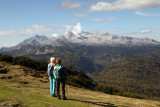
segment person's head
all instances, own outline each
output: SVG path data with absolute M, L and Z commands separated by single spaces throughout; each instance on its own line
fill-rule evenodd
M 61 64 L 61 59 L 57 58 L 59 59 L 56 59 L 56 64 Z
M 55 62 L 55 57 L 51 57 L 50 60 L 50 62 Z

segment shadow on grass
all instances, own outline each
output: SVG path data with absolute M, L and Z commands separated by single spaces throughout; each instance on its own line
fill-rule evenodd
M 98 102 L 86 101 L 74 99 L 66 99 L 69 100 L 78 101 L 92 104 L 105 107 L 118 107 L 114 105 L 114 104 L 102 102 Z

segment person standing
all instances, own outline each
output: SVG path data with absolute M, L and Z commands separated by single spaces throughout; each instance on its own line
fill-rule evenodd
M 63 100 L 66 100 L 67 99 L 65 95 L 65 83 L 67 72 L 65 68 L 61 65 L 61 59 L 56 59 L 56 66 L 54 68 L 54 78 L 56 79 L 57 91 L 57 95 L 58 99 L 62 99 L 60 97 L 60 83 L 62 86 L 62 94 Z
M 50 91 L 51 97 L 56 97 L 55 93 L 56 87 L 56 79 L 55 81 L 53 73 L 54 69 L 55 64 L 56 65 L 55 61 L 55 57 L 51 57 L 50 59 L 50 63 L 48 65 L 48 69 L 47 70 L 50 82 Z

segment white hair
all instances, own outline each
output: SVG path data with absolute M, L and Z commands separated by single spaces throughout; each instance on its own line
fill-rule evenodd
M 55 62 L 55 57 L 51 57 L 50 60 L 50 62 Z

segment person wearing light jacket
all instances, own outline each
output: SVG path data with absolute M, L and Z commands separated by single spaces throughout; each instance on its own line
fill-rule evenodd
M 56 80 L 55 80 L 53 75 L 54 69 L 55 64 L 56 65 L 55 61 L 55 57 L 51 57 L 50 59 L 50 63 L 48 65 L 48 69 L 47 70 L 50 82 L 50 91 L 51 97 L 56 97 L 56 95 L 54 94 L 56 94 L 55 90 L 56 92 Z

